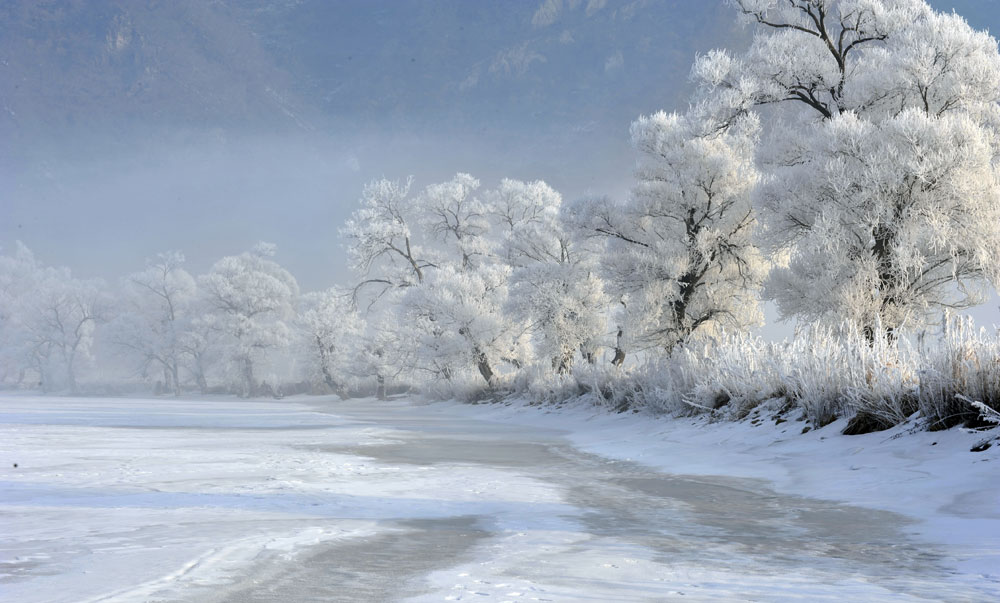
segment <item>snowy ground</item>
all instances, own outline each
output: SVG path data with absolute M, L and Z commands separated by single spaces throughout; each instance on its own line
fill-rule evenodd
M 837 425 L 801 435 L 802 422 L 721 424 L 609 414 L 593 409 L 355 401 L 303 398 L 292 401 L 74 399 L 11 395 L 0 397 L 0 601 L 114 601 L 475 600 L 479 601 L 590 600 L 996 600 L 1000 594 L 1000 445 L 976 454 L 968 449 L 984 436 L 961 431 L 840 437 Z

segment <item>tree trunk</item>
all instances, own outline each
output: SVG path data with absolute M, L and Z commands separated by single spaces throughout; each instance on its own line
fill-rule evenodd
M 202 354 L 201 352 L 193 352 L 192 357 L 193 363 L 192 370 L 196 384 L 201 394 L 208 394 L 208 384 L 206 379 Z
M 491 389 L 493 387 L 494 373 L 490 365 L 488 358 L 479 346 L 475 343 L 470 335 L 469 330 L 465 327 L 460 327 L 458 333 L 467 339 L 473 346 L 473 354 L 478 370 Z
M 866 325 L 863 329 L 863 333 L 866 341 L 870 347 L 874 346 L 879 336 L 884 336 L 888 342 L 892 343 L 896 341 L 896 332 L 894 327 L 881 327 L 874 325 Z
M 343 397 L 342 392 L 343 388 L 334 377 L 330 368 L 330 356 L 333 350 L 332 346 L 328 348 L 323 343 L 320 337 L 316 336 L 316 342 L 320 357 L 321 365 L 321 370 L 325 384 L 334 392 Z
M 69 387 L 71 393 L 75 394 L 78 390 L 74 369 L 74 360 L 73 356 L 69 356 L 67 360 L 67 383 Z
M 622 346 L 623 330 L 619 327 L 617 334 L 616 341 L 615 354 L 612 360 L 612 364 L 619 367 L 624 363 L 625 357 L 625 352 Z
M 254 388 L 253 366 L 252 359 L 248 356 L 244 356 L 240 361 L 241 365 L 242 379 L 240 396 L 246 398 L 252 396 Z
M 335 380 L 328 367 L 324 365 L 322 368 L 322 371 L 325 384 L 329 387 L 331 391 L 335 392 L 339 392 L 341 388 L 340 384 Z
M 170 371 L 172 379 L 173 385 L 173 392 L 176 397 L 180 396 L 181 392 L 181 386 L 179 378 L 179 369 L 178 364 L 175 360 L 170 367 Z
M 492 370 L 487 357 L 477 346 L 474 351 L 477 367 L 480 373 L 491 389 L 493 386 L 494 374 Z
M 872 250 L 877 263 L 878 279 L 877 289 L 880 296 L 880 315 L 884 316 L 885 310 L 896 304 L 896 293 L 893 286 L 895 278 L 895 267 L 892 253 L 895 243 L 896 233 L 894 229 L 886 225 L 879 225 L 874 230 L 873 234 L 874 244 Z M 870 345 L 874 344 L 878 329 L 877 325 L 865 325 L 864 330 L 865 337 Z M 891 341 L 895 340 L 894 328 L 890 326 L 883 326 L 880 334 L 885 336 Z M 896 213 L 898 218 L 900 210 L 897 209 Z
M 208 394 L 208 387 L 207 380 L 204 375 L 200 370 L 196 376 L 196 382 L 200 392 L 203 394 Z
M 46 393 L 50 392 L 51 384 L 51 380 L 47 370 L 39 364 L 39 386 L 42 391 Z
M 163 368 L 163 381 L 164 385 L 163 392 L 168 392 L 176 394 L 174 382 L 169 366 L 165 363 L 162 368 Z
M 562 375 L 568 373 L 573 364 L 574 351 L 570 350 L 552 359 L 552 365 L 558 374 Z

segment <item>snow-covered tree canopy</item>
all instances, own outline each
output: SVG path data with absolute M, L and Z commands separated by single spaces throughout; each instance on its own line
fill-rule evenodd
M 419 219 L 414 200 L 409 196 L 412 178 L 404 183 L 383 179 L 371 182 L 365 188 L 360 202 L 361 206 L 344 225 L 341 232 L 348 242 L 348 255 L 353 269 L 364 278 L 355 289 L 355 296 L 368 285 L 373 286 L 377 290 L 376 298 L 392 288 L 408 286 L 422 282 L 425 270 L 434 265 L 427 255 L 421 241 L 415 239 L 413 231 Z
M 68 269 L 43 266 L 26 246 L 18 241 L 13 256 L 0 256 L 0 384 L 35 385 L 46 391 L 63 388 L 76 391 L 81 362 L 90 362 L 96 327 L 107 321 L 112 313 L 112 305 L 103 282 L 98 280 L 82 280 L 73 277 Z
M 25 373 L 29 369 L 26 334 L 24 320 L 24 311 L 30 306 L 28 300 L 35 289 L 41 270 L 32 252 L 18 240 L 13 255 L 0 255 L 0 383 L 12 382 L 19 385 L 24 381 Z
M 486 260 L 491 251 L 489 240 L 490 226 L 487 218 L 488 208 L 476 194 L 480 186 L 479 180 L 466 173 L 460 173 L 448 181 L 427 186 L 419 200 L 419 209 L 421 213 L 421 222 L 429 237 L 440 245 L 439 251 L 444 262 L 456 263 L 464 270 L 474 269 Z
M 774 270 L 765 292 L 786 316 L 835 322 L 848 318 L 872 334 L 878 322 L 887 330 L 927 318 L 933 308 L 966 306 L 978 302 L 985 283 L 996 278 L 1000 261 L 1000 181 L 997 174 L 1000 145 L 1000 57 L 995 38 L 971 29 L 959 15 L 937 13 L 921 0 L 733 0 L 736 9 L 759 28 L 752 45 L 742 57 L 718 50 L 698 59 L 692 73 L 699 86 L 694 110 L 717 128 L 727 128 L 742 116 L 761 110 L 768 119 L 757 159 L 765 175 L 757 192 L 766 247 L 788 263 Z
M 269 258 L 273 253 L 273 245 L 259 245 L 254 251 L 222 258 L 214 265 L 209 273 L 199 278 L 199 285 L 209 308 L 213 328 L 225 335 L 230 351 L 230 356 L 237 366 L 241 379 L 243 395 L 250 395 L 257 384 L 253 366 L 258 356 L 269 349 L 287 347 L 291 336 L 288 322 L 294 315 L 294 303 L 300 291 L 293 275 Z
M 64 387 L 76 392 L 80 360 L 89 360 L 97 324 L 106 322 L 111 313 L 111 306 L 103 282 L 96 280 L 80 280 L 72 278 L 67 269 L 42 269 L 30 295 L 22 299 L 21 318 L 22 332 L 30 366 L 37 371 L 42 388 Z
M 330 391 L 344 395 L 350 380 L 350 367 L 355 357 L 361 354 L 362 341 L 365 336 L 365 322 L 351 306 L 349 293 L 332 288 L 327 290 L 303 295 L 300 303 L 298 324 L 304 338 L 304 347 L 308 350 L 309 366 L 321 377 L 322 381 Z
M 134 354 L 143 374 L 152 369 L 162 371 L 164 387 L 169 391 L 179 395 L 181 384 L 180 374 L 184 353 L 184 340 L 192 319 L 191 307 L 196 297 L 196 280 L 183 268 L 184 256 L 178 252 L 162 253 L 142 271 L 130 275 L 123 283 L 122 310 L 111 326 L 115 343 Z
M 480 181 L 463 172 L 448 181 L 427 186 L 418 196 L 408 197 L 409 187 L 382 180 L 368 186 L 362 205 L 345 230 L 359 277 L 359 288 L 375 283 L 381 287 L 376 298 L 384 299 L 394 312 L 379 311 L 381 321 L 390 316 L 399 323 L 400 347 L 411 347 L 412 370 L 449 380 L 472 371 L 492 387 L 506 367 L 523 367 L 532 360 L 532 348 L 545 358 L 550 370 L 567 371 L 577 350 L 591 359 L 603 330 L 604 301 L 601 287 L 594 274 L 595 254 L 584 245 L 576 245 L 560 221 L 561 196 L 545 183 L 503 180 L 495 190 L 480 191 Z M 391 289 L 398 294 L 383 297 Z M 535 346 L 528 344 L 533 333 Z
M 607 289 L 624 307 L 623 326 L 632 347 L 639 349 L 657 347 L 668 351 L 697 332 L 721 326 L 742 328 L 760 321 L 757 294 L 766 267 L 751 239 L 756 220 L 750 204 L 750 192 L 758 177 L 751 158 L 757 131 L 755 120 L 746 116 L 726 130 L 718 131 L 696 118 L 661 112 L 635 121 L 632 127 L 632 140 L 640 156 L 633 193 L 625 204 L 592 203 L 585 214 L 584 228 L 606 238 L 608 249 L 602 261 Z
M 994 157 L 995 138 L 964 114 L 934 117 L 912 108 L 895 117 L 875 124 L 849 113 L 822 124 L 808 149 L 809 162 L 777 168 L 758 194 L 762 207 L 771 220 L 767 236 L 773 246 L 793 249 L 788 265 L 773 271 L 768 293 L 776 300 L 782 313 L 811 320 L 848 318 L 870 329 L 879 320 L 887 329 L 920 322 L 938 314 L 931 311 L 942 306 L 963 307 L 983 302 L 987 280 L 996 281 L 1000 258 L 1000 189 Z
M 448 181 L 427 186 L 419 200 L 420 224 L 434 248 L 437 267 L 422 286 L 409 292 L 403 300 L 402 316 L 417 332 L 418 347 L 412 356 L 418 368 L 449 380 L 473 369 L 492 388 L 502 366 L 519 366 L 528 360 L 524 336 L 527 330 L 524 319 L 505 314 L 512 268 L 502 257 L 503 234 L 490 219 L 493 209 L 487 199 L 497 198 L 497 194 L 487 192 L 479 195 L 480 182 L 468 174 L 460 173 Z
M 723 122 L 762 105 L 791 105 L 795 112 L 828 119 L 849 111 L 869 117 L 886 117 L 915 106 L 934 116 L 954 111 L 973 113 L 980 118 L 996 114 L 996 102 L 1000 96 L 1000 77 L 995 40 L 984 32 L 973 31 L 959 15 L 936 13 L 922 0 L 730 0 L 739 13 L 759 27 L 751 47 L 741 57 L 717 49 L 697 59 L 692 73 L 700 88 L 696 100 Z
M 570 369 L 577 351 L 590 362 L 596 361 L 597 347 L 606 330 L 606 302 L 601 281 L 596 276 L 599 249 L 584 238 L 576 238 L 563 213 L 561 195 L 542 181 L 528 182 L 505 179 L 487 198 L 499 241 L 498 254 L 512 269 L 508 314 L 526 321 L 534 336 L 535 355 L 549 361 L 549 369 L 564 373 Z

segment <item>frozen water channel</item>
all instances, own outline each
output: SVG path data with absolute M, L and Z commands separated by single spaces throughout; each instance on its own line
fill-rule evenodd
M 0 399 L 0 601 L 357 601 L 424 600 L 527 601 L 856 599 L 861 600 L 986 600 L 997 593 L 954 574 L 945 551 L 908 539 L 906 518 L 891 513 L 774 493 L 764 481 L 709 476 L 665 474 L 634 463 L 610 460 L 575 450 L 558 431 L 484 421 L 411 402 L 300 400 L 292 402 L 84 399 L 13 396 Z

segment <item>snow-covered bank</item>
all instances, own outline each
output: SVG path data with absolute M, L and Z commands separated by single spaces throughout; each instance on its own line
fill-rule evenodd
M 429 407 L 487 420 L 560 429 L 579 449 L 603 456 L 642 463 L 672 474 L 711 475 L 767 479 L 778 492 L 825 499 L 894 512 L 913 518 L 912 533 L 920 539 L 946 545 L 961 573 L 993 584 L 1000 596 L 1000 444 L 978 453 L 969 449 L 988 436 L 996 437 L 997 428 L 985 433 L 959 428 L 935 432 L 915 430 L 912 425 L 901 425 L 887 431 L 854 436 L 840 434 L 847 421 L 839 420 L 823 428 L 802 433 L 805 423 L 793 420 L 777 423 L 765 414 L 755 414 L 741 422 L 711 422 L 707 417 L 673 418 L 636 413 L 615 414 L 603 408 L 566 405 L 557 407 L 532 405 L 519 400 L 503 404 L 471 405 L 453 402 L 434 402 Z

